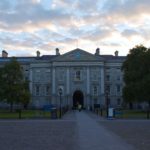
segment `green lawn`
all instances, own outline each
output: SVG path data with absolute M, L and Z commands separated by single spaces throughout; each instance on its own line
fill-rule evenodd
M 146 111 L 138 110 L 118 110 L 120 111 L 116 110 L 115 113 L 116 111 L 115 116 L 115 118 L 119 118 L 130 119 L 146 119 L 147 117 L 147 112 Z
M 40 110 L 22 110 L 21 113 L 21 117 L 22 119 L 26 119 L 30 118 L 28 119 L 37 118 L 50 118 L 51 116 L 51 112 L 44 111 Z M 13 111 L 14 112 L 10 112 L 9 110 L 0 110 L 0 119 L 18 119 L 19 117 L 19 112 Z
M 147 119 L 147 112 L 146 111 L 138 110 L 115 110 L 116 114 L 115 112 L 115 118 L 119 118 L 122 119 L 120 118 L 125 119 Z M 102 112 L 102 116 L 105 117 L 106 117 L 106 113 L 107 114 L 105 109 L 103 109 Z M 101 112 L 99 109 L 98 113 L 96 110 L 95 113 L 98 114 L 100 116 L 101 116 Z
M 36 110 L 22 110 L 21 113 L 21 119 L 26 119 L 41 118 L 50 118 L 52 117 L 52 113 L 50 111 Z M 1 110 L 0 108 L 0 119 L 19 119 L 19 112 L 15 110 L 12 112 L 9 111 L 11 110 Z M 57 118 L 59 118 L 60 114 L 59 110 L 57 110 Z M 62 114 L 63 116 L 63 113 Z
M 136 110 L 123 110 L 122 118 L 130 118 L 128 119 L 132 118 L 139 119 L 137 118 L 142 119 L 146 119 L 147 117 L 147 112 L 146 111 Z

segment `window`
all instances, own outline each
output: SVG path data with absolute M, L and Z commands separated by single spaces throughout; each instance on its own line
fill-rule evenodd
M 76 80 L 80 81 L 81 79 L 81 71 L 79 70 L 78 69 L 75 73 L 75 80 Z
M 96 95 L 97 95 L 98 90 L 97 92 L 97 86 L 94 86 L 93 89 L 93 94 Z
M 106 90 L 107 93 L 110 94 L 110 87 L 111 86 L 107 85 L 105 90 Z
M 120 92 L 120 85 L 117 85 L 117 92 Z
M 35 94 L 36 96 L 40 95 L 40 87 L 41 86 L 37 85 L 35 87 Z
M 119 97 L 117 100 L 117 105 L 120 106 L 121 104 L 121 99 Z
M 117 80 L 120 81 L 120 76 L 117 76 Z
M 50 86 L 48 84 L 46 87 L 46 95 L 50 95 Z
M 106 75 L 106 81 L 110 81 L 110 75 Z

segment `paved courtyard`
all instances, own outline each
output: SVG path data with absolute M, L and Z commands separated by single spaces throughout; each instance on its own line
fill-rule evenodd
M 76 136 L 76 122 L 72 121 L 59 121 L 41 120 L 25 120 L 21 121 L 0 121 L 0 150 L 76 150 L 78 149 L 76 141 L 77 137 Z
M 149 129 L 150 125 L 150 121 L 139 121 L 135 120 L 131 121 L 117 120 L 107 120 L 100 118 L 93 114 L 85 112 L 72 111 L 68 113 L 60 120 L 0 120 L 0 150 L 48 150 L 46 149 L 55 150 L 150 150 L 150 131 Z
M 127 142 L 135 146 L 137 150 L 149 150 L 150 148 L 150 121 L 146 120 L 114 120 L 112 121 L 100 121 L 99 123 L 105 127 L 105 128 L 118 135 L 122 138 Z

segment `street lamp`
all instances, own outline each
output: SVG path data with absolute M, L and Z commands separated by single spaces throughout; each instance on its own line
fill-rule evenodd
M 60 100 L 60 105 L 59 109 L 60 113 L 60 119 L 62 115 L 61 112 L 61 102 L 62 90 L 63 89 L 59 88 L 59 92 Z

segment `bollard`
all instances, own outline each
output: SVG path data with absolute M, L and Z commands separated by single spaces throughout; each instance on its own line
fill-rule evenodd
M 100 109 L 100 115 L 103 116 L 103 111 L 104 110 Z
M 147 119 L 150 119 L 150 112 L 148 108 L 147 113 Z

